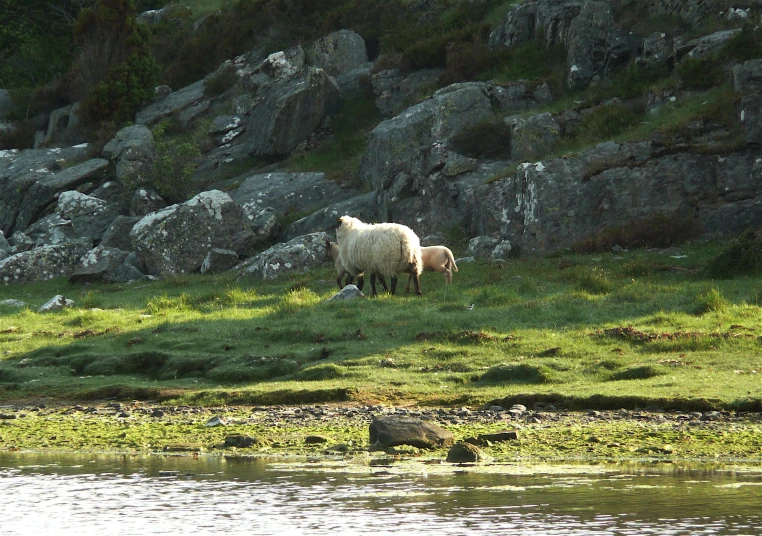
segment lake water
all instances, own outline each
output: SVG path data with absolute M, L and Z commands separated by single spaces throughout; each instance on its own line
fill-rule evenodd
M 298 463 L 218 457 L 59 455 L 0 453 L 0 536 L 55 534 L 70 535 L 224 534 L 229 535 L 365 535 L 512 535 L 642 535 L 762 534 L 762 468 L 754 466 L 641 464 L 623 465 L 548 465 L 496 464 L 474 468 L 435 463 L 395 463 L 365 459 L 352 462 L 324 460 Z

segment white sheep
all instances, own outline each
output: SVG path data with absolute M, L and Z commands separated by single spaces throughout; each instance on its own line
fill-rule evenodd
M 343 216 L 338 219 L 339 225 L 336 232 L 340 258 L 344 269 L 354 277 L 366 271 L 371 274 L 372 296 L 376 295 L 375 281 L 377 276 L 391 279 L 391 294 L 395 294 L 399 273 L 407 273 L 411 275 L 415 284 L 416 295 L 422 296 L 419 277 L 423 269 L 419 237 L 407 226 L 392 223 L 366 224 L 355 218 L 348 216 Z
M 325 239 L 326 255 L 334 260 L 334 265 L 337 272 L 337 277 L 336 281 L 339 288 L 340 289 L 354 281 L 354 277 L 347 271 L 342 262 L 340 257 L 338 244 Z M 358 282 L 357 287 L 362 290 L 364 283 L 364 278 L 362 273 L 357 276 Z M 378 277 L 385 291 L 389 290 L 388 289 L 385 279 L 382 277 Z M 407 291 L 409 292 L 410 283 L 408 283 Z M 346 275 L 346 282 L 344 282 L 344 278 Z
M 444 274 L 446 284 L 451 284 L 452 280 L 452 272 L 457 272 L 458 270 L 452 251 L 448 248 L 444 246 L 430 246 L 428 247 L 421 247 L 421 252 L 424 271 L 435 271 Z M 406 291 L 409 292 L 413 276 L 409 276 Z

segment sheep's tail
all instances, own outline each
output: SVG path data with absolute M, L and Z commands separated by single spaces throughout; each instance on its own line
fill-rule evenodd
M 448 260 L 451 265 L 452 268 L 451 268 L 453 272 L 458 272 L 458 268 L 455 262 L 455 260 L 451 251 L 448 247 L 445 250 Z

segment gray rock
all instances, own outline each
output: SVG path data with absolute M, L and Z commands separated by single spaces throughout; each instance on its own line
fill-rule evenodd
M 543 103 L 547 104 L 553 101 L 553 96 L 548 83 L 544 82 L 536 88 L 532 93 L 534 100 L 538 103 Z
M 508 86 L 488 85 L 489 92 L 492 99 L 497 102 L 497 106 L 500 112 L 506 113 L 515 112 L 528 109 L 537 106 L 537 101 L 533 94 L 528 93 L 526 86 L 522 84 L 513 84 Z
M 120 183 L 116 181 L 106 181 L 99 186 L 88 195 L 112 203 L 119 204 L 122 200 L 124 193 L 124 189 Z
M 152 133 L 145 125 L 132 125 L 119 130 L 114 138 L 106 144 L 103 150 L 103 155 L 114 163 L 116 167 L 116 178 L 120 181 L 129 181 L 139 183 L 145 181 L 149 175 L 155 155 L 156 144 Z
M 58 214 L 51 214 L 40 219 L 35 223 L 26 229 L 23 235 L 31 239 L 33 243 L 32 247 L 40 247 L 48 245 L 56 245 L 76 239 L 78 235 L 73 226 L 71 220 L 63 218 Z M 17 241 L 24 241 L 21 233 L 16 238 Z
M 130 216 L 142 217 L 165 208 L 167 205 L 163 198 L 155 190 L 148 188 L 138 188 L 134 193 L 130 202 Z
M 50 114 L 47 128 L 43 142 L 46 146 L 56 137 L 60 135 L 69 125 L 69 120 L 73 105 L 70 105 L 54 110 Z
M 38 313 L 52 312 L 71 307 L 74 305 L 74 300 L 68 299 L 61 295 L 56 295 L 38 309 Z
M 0 261 L 0 283 L 9 284 L 46 281 L 57 277 L 67 277 L 75 270 L 81 257 L 92 248 L 92 240 L 85 238 L 74 240 L 57 245 L 43 247 L 15 254 Z
M 17 107 L 15 103 L 11 97 L 9 92 L 4 89 L 0 89 L 0 120 L 6 120 L 13 111 L 17 109 Z
M 224 443 L 224 447 L 247 448 L 260 444 L 260 440 L 254 437 L 243 435 L 232 435 L 226 437 Z
M 11 245 L 3 235 L 0 231 L 0 260 L 7 257 L 11 254 Z
M 274 279 L 283 274 L 292 273 L 303 273 L 320 267 L 329 260 L 325 250 L 325 241 L 330 238 L 325 233 L 320 232 L 296 238 L 285 243 L 278 244 L 247 260 L 238 267 L 241 272 L 241 276 L 269 280 Z
M 104 281 L 118 283 L 123 283 L 140 280 L 146 276 L 139 261 L 135 252 L 132 252 L 126 256 L 122 264 L 104 275 Z
M 245 220 L 247 225 L 255 234 L 261 242 L 267 242 L 274 236 L 278 226 L 277 215 L 276 210 L 270 207 L 261 208 L 256 202 L 249 202 L 241 205 L 244 213 Z
M 326 302 L 339 301 L 345 301 L 352 300 L 358 298 L 363 298 L 366 296 L 359 289 L 356 285 L 351 284 L 347 285 L 338 292 L 326 300 Z
M 649 15 L 675 17 L 694 25 L 702 22 L 709 13 L 712 8 L 712 2 L 705 0 L 649 0 L 646 5 Z
M 758 93 L 753 95 L 747 96 L 742 99 L 739 108 L 739 118 L 743 128 L 745 140 L 747 144 L 758 146 L 762 145 L 762 97 Z
M 30 305 L 20 300 L 12 299 L 8 299 L 0 301 L 0 306 L 20 308 L 28 307 Z
M 129 252 L 109 247 L 99 246 L 82 256 L 79 265 L 69 277 L 69 283 L 99 282 L 106 281 L 110 281 L 109 274 L 114 273 L 123 263 Z
M 243 120 L 238 115 L 222 115 L 215 118 L 209 128 L 208 133 L 216 139 L 218 145 L 223 145 L 229 143 L 244 132 Z
M 113 221 L 103 235 L 101 239 L 100 246 L 114 248 L 126 251 L 132 250 L 132 246 L 130 241 L 129 234 L 136 223 L 140 221 L 141 217 L 137 217 L 119 215 Z
M 177 115 L 197 104 L 204 99 L 205 95 L 204 81 L 202 80 L 174 92 L 162 99 L 155 101 L 136 113 L 136 124 L 141 125 L 150 126 L 159 123 L 160 121 L 173 115 Z
M 561 137 L 562 131 L 561 126 L 551 113 L 544 113 L 521 118 L 507 118 L 506 123 L 511 129 L 511 158 L 516 161 L 524 161 L 533 159 L 553 150 Z
M 166 20 L 167 16 L 168 8 L 164 8 L 162 9 L 157 9 L 145 11 L 137 15 L 137 22 L 141 24 L 156 25 L 165 20 Z
M 367 63 L 368 57 L 364 40 L 360 35 L 350 30 L 343 29 L 317 40 L 313 45 L 308 54 L 308 61 L 313 65 L 324 70 L 330 75 L 335 77 L 346 73 Z
M 433 90 L 443 70 L 439 68 L 422 69 L 406 75 L 397 69 L 382 71 L 372 75 L 371 80 L 374 93 L 376 97 L 375 104 L 383 117 L 395 116 L 410 106 L 421 100 L 429 90 Z
M 240 231 L 247 230 L 243 210 L 225 193 L 217 190 L 200 193 L 187 202 L 171 206 L 143 217 L 131 230 L 130 239 L 141 263 L 151 275 L 171 275 L 198 272 L 209 251 L 213 248 L 232 249 L 234 237 Z
M 233 250 L 217 248 L 212 248 L 205 258 L 201 266 L 200 270 L 202 274 L 215 274 L 224 272 L 233 268 L 238 264 L 239 260 L 238 254 Z
M 456 153 L 451 153 L 448 158 L 442 170 L 443 174 L 448 177 L 453 177 L 476 169 L 478 165 L 477 160 L 473 158 L 466 157 Z
M 496 244 L 491 253 L 491 258 L 498 260 L 503 260 L 508 259 L 512 249 L 511 243 L 507 240 L 502 240 Z
M 479 447 L 470 443 L 460 442 L 450 447 L 446 458 L 446 462 L 451 463 L 473 463 L 486 460 L 486 456 Z
M 576 1 L 538 0 L 539 1 L 522 3 L 508 10 L 503 21 L 490 35 L 489 44 L 490 48 L 507 47 L 513 47 L 530 42 L 538 37 L 537 32 L 542 30 L 542 37 L 547 47 L 566 43 L 570 33 L 571 23 L 579 14 L 582 8 L 583 2 Z
M 336 76 L 337 85 L 340 91 L 345 97 L 360 95 L 364 94 L 370 89 L 372 89 L 371 81 L 374 67 L 374 63 L 369 62 Z
M 500 242 L 500 240 L 496 238 L 488 236 L 479 236 L 471 239 L 469 242 L 468 252 L 475 258 L 483 258 L 485 259 L 492 258 L 492 253 L 495 248 Z
M 648 67 L 652 67 L 666 64 L 673 52 L 674 46 L 674 41 L 672 36 L 662 32 L 655 32 L 644 38 L 642 44 L 642 50 L 637 60 L 639 64 Z
M 9 239 L 9 243 L 11 246 L 11 253 L 14 254 L 20 252 L 28 251 L 36 246 L 35 240 L 30 237 L 22 232 L 18 231 L 13 233 Z
M 337 183 L 328 179 L 323 172 L 297 172 L 293 173 L 270 173 L 254 175 L 247 178 L 232 195 L 235 201 L 241 205 L 251 205 L 260 208 L 270 207 L 280 215 L 313 211 L 331 204 L 356 196 L 360 192 L 352 189 L 345 189 Z
M 317 232 L 334 233 L 338 218 L 343 215 L 351 215 L 363 221 L 369 222 L 377 220 L 378 216 L 377 195 L 375 191 L 332 204 L 292 223 L 284 230 L 283 235 L 286 240 L 290 240 L 299 236 Z
M 735 65 L 732 69 L 734 89 L 737 93 L 749 93 L 762 91 L 762 59 L 746 61 L 742 64 Z
M 724 30 L 679 44 L 675 48 L 675 56 L 679 59 L 685 56 L 693 58 L 704 58 L 717 53 L 742 29 L 740 28 Z
M 70 220 L 73 229 L 78 237 L 88 237 L 97 243 L 114 220 L 119 214 L 119 206 L 72 190 L 61 193 L 58 199 L 56 211 L 62 218 Z
M 377 444 L 383 447 L 392 447 L 402 445 L 409 445 L 415 447 L 428 449 L 449 446 L 454 444 L 454 434 L 434 423 L 411 417 L 401 416 L 388 416 L 380 417 L 374 416 L 369 426 L 369 436 L 371 447 Z

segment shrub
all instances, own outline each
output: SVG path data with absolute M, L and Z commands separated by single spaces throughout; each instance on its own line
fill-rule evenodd
M 721 279 L 732 278 L 745 275 L 756 275 L 762 273 L 762 238 L 759 233 L 752 230 L 748 230 L 737 237 L 722 251 L 709 261 L 704 271 L 709 277 Z
M 31 149 L 34 144 L 35 129 L 27 121 L 19 122 L 8 128 L 0 128 L 0 150 L 9 149 Z
M 228 69 L 223 69 L 219 72 L 205 79 L 204 82 L 205 93 L 209 96 L 215 96 L 223 94 L 235 84 L 238 78 L 234 69 Z
M 728 307 L 728 303 L 724 298 L 718 289 L 714 288 L 706 292 L 697 296 L 695 302 L 694 314 L 701 315 L 711 312 L 721 312 Z
M 499 118 L 494 118 L 473 126 L 465 128 L 451 138 L 450 143 L 452 149 L 461 154 L 472 157 L 493 157 L 510 157 L 510 128 Z
M 677 66 L 675 71 L 680 82 L 683 88 L 688 89 L 704 90 L 722 84 L 724 80 L 724 72 L 721 60 L 717 57 L 703 58 L 699 59 L 687 57 L 683 59 Z
M 610 251 L 612 247 L 617 246 L 624 248 L 651 247 L 671 247 L 695 238 L 698 234 L 698 226 L 693 218 L 675 214 L 668 215 L 658 214 L 653 216 L 618 226 L 606 228 L 597 235 L 572 245 L 572 251 L 579 253 L 590 253 Z
M 575 130 L 575 138 L 590 139 L 596 140 L 612 138 L 620 134 L 639 122 L 643 118 L 644 111 L 617 102 L 617 103 L 606 104 L 593 109 L 584 115 L 579 125 Z

